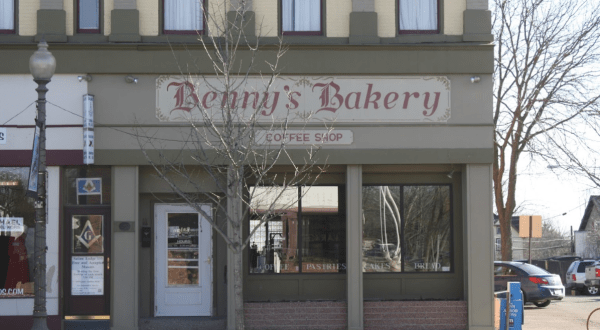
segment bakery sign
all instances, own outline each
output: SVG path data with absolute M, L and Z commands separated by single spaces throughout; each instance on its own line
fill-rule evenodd
M 323 77 L 285 76 L 277 78 L 268 89 L 268 78 L 254 77 L 233 79 L 228 90 L 218 77 L 160 76 L 156 81 L 156 116 L 160 122 L 200 122 L 209 118 L 214 122 L 222 121 L 222 109 L 228 106 L 235 110 L 237 121 L 249 121 L 254 115 L 260 122 L 315 122 L 338 123 L 432 123 L 447 122 L 451 115 L 450 96 L 450 81 L 447 77 L 437 76 L 369 77 Z

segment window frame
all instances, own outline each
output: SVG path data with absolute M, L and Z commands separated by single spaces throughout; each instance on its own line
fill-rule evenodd
M 208 0 L 202 0 L 202 30 L 167 30 L 165 27 L 166 19 L 165 21 L 166 6 L 166 2 L 169 0 L 160 0 L 161 6 L 160 18 L 161 22 L 161 33 L 164 35 L 202 35 L 206 34 L 207 26 L 207 17 L 204 12 L 207 10 L 207 6 Z
M 5 0 L 8 1 L 12 1 L 13 5 L 13 28 L 11 29 L 0 29 L 0 34 L 16 34 L 18 23 L 18 3 L 20 3 L 16 0 Z
M 324 28 L 325 6 L 325 0 L 319 0 L 320 10 L 320 25 L 319 30 L 311 31 L 283 31 L 283 0 L 278 0 L 278 7 L 279 27 L 280 35 L 285 36 L 320 36 L 324 35 Z
M 76 16 L 75 20 L 76 32 L 79 34 L 101 34 L 103 27 L 103 0 L 98 0 L 98 29 L 82 29 L 80 26 L 80 21 L 81 11 L 80 13 L 81 5 L 80 6 L 81 0 L 76 0 Z
M 432 275 L 449 274 L 456 274 L 456 260 L 454 244 L 455 244 L 454 215 L 455 211 L 454 204 L 454 190 L 455 188 L 453 183 L 366 183 L 368 184 L 363 183 L 361 189 L 368 186 L 379 186 L 402 187 L 400 204 L 399 206 L 403 221 L 401 222 L 400 235 L 401 257 L 401 270 L 397 272 L 368 272 L 362 271 L 363 276 L 400 276 L 408 274 L 416 274 L 423 275 L 428 274 Z M 423 186 L 448 187 L 449 197 L 449 224 L 450 228 L 449 241 L 449 249 L 450 271 L 405 271 L 405 254 L 406 250 L 405 225 L 404 193 L 404 186 Z M 361 202 L 361 209 L 363 208 L 362 201 Z
M 302 185 L 296 186 L 298 193 L 298 212 L 297 210 L 298 220 L 297 235 L 296 240 L 298 247 L 298 264 L 299 268 L 298 272 L 280 273 L 254 273 L 250 272 L 250 262 L 245 263 L 246 274 L 250 276 L 299 276 L 308 275 L 312 276 L 321 275 L 329 276 L 340 275 L 344 275 L 347 273 L 347 239 L 347 225 L 348 221 L 346 211 L 346 195 L 347 185 L 345 184 L 335 183 L 337 184 L 317 184 L 309 186 Z M 339 263 L 346 265 L 346 267 L 343 271 L 333 272 L 304 272 L 302 268 L 304 255 L 303 250 L 303 237 L 304 231 L 303 223 L 302 188 L 306 187 L 336 187 L 338 190 L 338 196 L 343 196 L 344 202 L 338 200 L 338 216 L 345 218 L 342 222 L 344 229 L 343 235 L 345 242 L 344 250 L 346 253 L 343 262 Z M 248 212 L 249 215 L 245 222 L 245 227 L 247 228 L 246 237 L 250 234 L 250 222 L 252 219 L 251 212 Z M 339 194 L 339 189 L 344 189 L 344 193 Z M 248 247 L 247 257 L 249 258 L 250 254 L 250 250 Z M 312 212 L 306 212 L 310 214 Z
M 400 30 L 400 2 L 403 0 L 396 0 L 396 14 L 395 12 L 396 20 L 396 28 L 398 35 L 424 34 L 441 34 L 442 14 L 442 6 L 440 0 L 436 0 L 437 14 L 437 22 L 436 20 L 437 30 Z

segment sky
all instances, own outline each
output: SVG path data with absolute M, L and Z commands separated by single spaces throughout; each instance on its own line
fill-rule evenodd
M 584 179 L 576 177 L 563 170 L 549 169 L 546 164 L 538 164 L 531 166 L 520 164 L 521 174 L 518 179 L 517 188 L 517 205 L 521 206 L 523 211 L 515 213 L 515 215 L 541 215 L 544 221 L 551 221 L 565 233 L 569 233 L 572 225 L 574 231 L 578 230 L 590 195 L 600 195 L 600 188 L 590 188 L 590 183 Z M 524 164 L 528 160 L 522 160 Z

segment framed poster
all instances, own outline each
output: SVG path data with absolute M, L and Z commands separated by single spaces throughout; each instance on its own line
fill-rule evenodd
M 104 295 L 104 256 L 71 256 L 71 295 Z

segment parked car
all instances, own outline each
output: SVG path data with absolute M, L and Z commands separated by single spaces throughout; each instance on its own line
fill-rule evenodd
M 531 302 L 538 307 L 545 307 L 549 305 L 552 300 L 562 300 L 565 295 L 565 288 L 562 283 L 560 275 L 552 274 L 541 268 L 524 262 L 494 261 L 494 285 L 495 291 L 503 291 L 507 289 L 507 282 L 520 282 L 524 303 Z
M 598 295 L 599 291 L 598 287 L 594 286 L 589 286 L 585 285 L 586 276 L 585 271 L 586 266 L 592 266 L 598 263 L 597 261 L 593 260 L 577 260 L 572 262 L 568 269 L 566 273 L 566 284 L 565 286 L 567 290 L 576 290 L 583 294 L 594 295 Z

